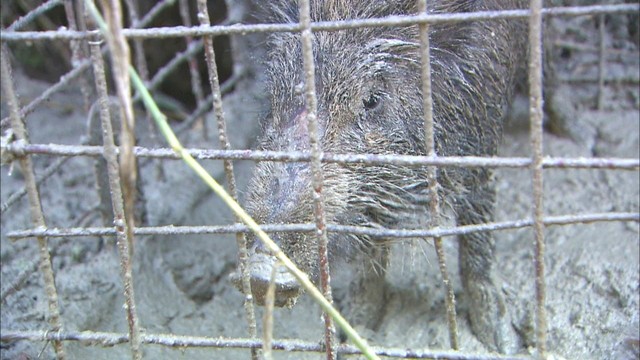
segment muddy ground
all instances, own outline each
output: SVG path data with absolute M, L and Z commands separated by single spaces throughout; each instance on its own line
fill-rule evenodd
M 560 359 L 637 359 L 639 355 L 640 228 L 637 222 L 598 222 L 546 228 L 547 270 L 548 349 Z M 234 236 L 193 235 L 137 238 L 134 276 L 136 302 L 144 332 L 216 337 L 247 337 L 241 294 L 227 281 L 236 264 L 236 245 Z M 606 77 L 626 80 L 606 83 L 604 108 L 596 111 L 597 84 L 578 80 L 597 77 L 597 29 L 593 20 L 586 18 L 562 22 L 563 40 L 581 47 L 560 47 L 557 66 L 561 79 L 554 94 L 558 102 L 566 105 L 577 137 L 546 131 L 544 145 L 546 156 L 639 158 L 640 104 L 638 47 L 631 31 L 618 30 L 615 22 L 608 23 Z M 64 328 L 68 331 L 127 332 L 119 262 L 113 238 L 70 237 L 49 239 Z M 367 334 L 372 344 L 397 347 L 447 349 L 448 341 L 443 289 L 432 246 L 418 240 L 396 245 L 388 277 L 388 303 L 380 330 Z M 144 161 L 141 172 L 149 225 L 212 225 L 233 223 L 231 213 L 179 161 L 162 161 L 164 179 L 159 177 L 158 162 Z M 640 208 L 640 183 L 637 171 L 554 169 L 545 171 L 545 215 L 558 215 L 606 212 L 638 212 Z M 95 208 L 99 200 L 94 190 L 93 158 L 73 158 L 39 187 L 48 227 L 104 226 Z M 514 324 L 526 342 L 532 339 L 534 293 L 533 232 L 529 229 L 496 232 L 498 263 Z M 32 143 L 80 144 L 87 124 L 78 88 L 73 86 L 56 95 L 27 118 Z M 251 149 L 257 135 L 257 120 L 263 111 L 264 92 L 250 75 L 225 98 L 225 107 L 233 149 Z M 32 227 L 25 197 L 2 214 L 1 262 L 2 292 L 39 256 L 35 239 L 8 240 L 6 233 Z M 47 304 L 41 275 L 35 271 L 21 287 L 3 301 L 0 315 L 2 331 L 46 329 Z M 496 171 L 498 198 L 496 220 L 507 221 L 531 216 L 531 173 L 526 169 Z M 276 310 L 274 337 L 321 341 L 323 330 L 319 308 L 305 295 L 294 308 Z M 516 99 L 500 156 L 530 156 L 526 98 Z M 458 279 L 455 238 L 446 238 L 446 249 L 457 298 L 461 348 L 465 351 L 486 351 L 469 331 L 467 302 Z M 145 359 L 225 359 L 250 358 L 247 350 L 169 348 L 150 344 L 144 347 Z M 71 359 L 105 359 L 130 358 L 128 344 L 105 348 L 70 342 L 64 344 Z M 0 358 L 54 358 L 50 344 L 23 341 L 1 344 Z M 24 184 L 18 165 L 1 167 L 2 204 Z M 50 85 L 27 77 L 17 70 L 14 81 L 24 105 Z M 198 126 L 180 136 L 192 148 L 216 148 L 215 136 L 204 140 Z M 236 162 L 236 175 L 242 196 L 250 176 L 251 162 Z M 323 358 L 317 354 L 275 352 L 275 359 Z M 225 182 L 220 161 L 206 161 L 206 165 L 219 181 Z M 348 276 L 334 263 L 337 297 Z M 35 156 L 35 172 L 41 172 L 55 158 Z M 141 145 L 166 147 L 141 135 Z M 214 118 L 207 116 L 210 132 L 215 131 Z M 8 112 L 3 93 L 2 118 Z M 527 343 L 519 350 L 528 354 Z

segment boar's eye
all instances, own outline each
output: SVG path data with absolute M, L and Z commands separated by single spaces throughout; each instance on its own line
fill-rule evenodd
M 378 93 L 371 93 L 369 97 L 368 98 L 363 100 L 364 109 L 368 111 L 373 110 L 379 108 L 382 101 L 382 94 Z

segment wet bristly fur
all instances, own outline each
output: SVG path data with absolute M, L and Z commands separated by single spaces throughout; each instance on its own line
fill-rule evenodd
M 419 26 L 375 27 L 313 33 L 313 41 L 320 144 L 322 151 L 334 153 L 425 155 L 425 148 L 419 34 Z M 502 131 L 502 121 L 512 92 L 516 65 L 523 57 L 524 25 L 522 21 L 493 20 L 430 26 L 430 37 L 436 151 L 439 156 L 477 155 L 491 156 L 496 154 Z M 426 168 L 407 167 L 395 165 L 369 165 L 324 163 L 322 167 L 324 180 L 322 191 L 328 223 L 390 228 L 423 228 L 430 222 L 429 205 L 433 195 L 429 194 Z M 288 151 L 309 149 L 305 113 L 304 78 L 300 33 L 275 33 L 268 38 L 269 53 L 266 63 L 271 109 L 263 124 L 260 148 L 265 150 Z M 308 163 L 283 163 L 261 162 L 255 170 L 247 205 L 250 214 L 260 223 L 308 223 L 314 221 L 311 175 Z M 459 225 L 491 221 L 494 197 L 489 170 L 474 168 L 440 168 L 437 181 L 441 184 L 440 200 L 455 211 Z M 399 0 L 327 0 L 311 2 L 311 21 L 328 21 L 416 14 L 415 1 Z M 461 239 L 469 244 L 460 250 L 472 253 L 461 265 L 461 271 L 474 278 L 466 280 L 492 283 L 489 274 L 493 257 L 493 243 L 488 234 Z M 317 274 L 317 242 L 312 234 L 283 233 L 274 235 L 281 247 L 296 263 L 313 276 Z M 429 2 L 429 13 L 462 12 L 519 8 L 524 1 L 495 0 L 491 1 L 435 0 Z M 330 254 L 378 253 L 374 248 L 385 241 L 362 236 L 329 233 Z M 268 22 L 295 23 L 299 21 L 297 0 L 272 1 L 265 8 Z M 370 256 L 376 268 L 384 268 L 384 259 Z

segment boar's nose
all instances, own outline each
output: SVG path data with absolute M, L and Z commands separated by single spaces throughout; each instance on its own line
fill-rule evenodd
M 270 173 L 270 192 L 261 200 L 268 205 L 266 212 L 265 220 L 270 223 L 279 224 L 300 222 L 304 222 L 311 219 L 301 218 L 301 215 L 310 213 L 312 200 L 311 179 L 309 166 L 305 163 L 282 163 L 273 166 Z M 279 243 L 277 235 L 272 235 L 277 238 L 273 240 Z M 310 211 L 304 211 L 308 206 Z
M 283 150 L 293 150 L 300 151 L 309 149 L 310 141 L 309 126 L 309 113 L 305 107 L 300 107 L 293 110 L 289 115 L 285 115 L 283 121 L 280 122 L 277 130 L 279 134 L 278 139 Z M 327 114 L 316 113 L 317 135 L 320 140 L 324 137 L 325 131 Z
M 278 261 L 262 243 L 261 241 L 256 240 L 250 251 L 250 257 L 247 264 L 249 272 L 251 288 L 254 299 L 258 305 L 264 305 L 268 288 L 271 282 L 272 272 Z M 274 305 L 278 307 L 293 307 L 302 290 L 297 281 L 283 266 L 277 266 L 274 282 L 275 286 L 275 292 Z M 237 271 L 231 274 L 230 279 L 236 288 L 243 292 L 241 273 Z

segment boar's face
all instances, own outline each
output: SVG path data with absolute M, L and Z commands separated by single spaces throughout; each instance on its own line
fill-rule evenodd
M 322 151 L 332 153 L 425 155 L 422 86 L 420 71 L 420 50 L 417 26 L 363 28 L 313 33 L 313 43 L 319 144 Z M 501 128 L 499 122 L 508 97 L 500 90 L 513 74 L 505 72 L 507 61 L 494 60 L 494 55 L 505 49 L 488 46 L 508 31 L 491 31 L 481 27 L 458 24 L 430 26 L 430 39 L 436 151 L 441 155 L 478 155 L 495 154 Z M 421 226 L 429 221 L 430 194 L 424 168 L 391 165 L 336 164 L 324 162 L 322 166 L 323 180 L 322 195 L 327 223 L 390 228 Z M 263 121 L 259 149 L 278 151 L 309 151 L 309 136 L 300 33 L 277 33 L 270 36 L 267 63 L 267 84 L 271 99 L 270 111 Z M 262 224 L 314 223 L 312 177 L 309 162 L 267 162 L 257 163 L 249 191 L 246 207 L 255 220 Z M 359 2 L 340 0 L 312 1 L 312 21 L 350 19 L 415 13 L 414 1 L 380 1 Z M 317 277 L 318 251 L 316 234 L 283 232 L 272 235 L 286 254 L 313 278 Z M 260 303 L 269 280 L 274 259 L 259 241 L 250 239 L 251 247 L 250 269 L 255 298 Z M 372 251 L 378 241 L 367 236 L 329 232 L 329 257 Z M 437 194 L 444 199 L 449 193 L 463 193 L 469 183 L 475 181 L 473 171 L 462 169 L 440 169 L 437 176 L 443 191 Z M 283 271 L 276 282 L 283 295 L 281 305 L 291 304 L 298 292 L 294 279 Z M 272 7 L 274 22 L 298 22 L 296 1 Z M 436 2 L 432 11 L 469 11 L 475 2 L 453 0 Z
M 332 153 L 417 154 L 422 152 L 422 102 L 419 87 L 419 63 L 415 60 L 418 48 L 409 30 L 360 29 L 352 31 L 314 34 L 314 53 L 319 140 L 322 151 Z M 426 181 L 419 170 L 396 166 L 322 163 L 323 183 L 322 192 L 327 223 L 376 227 L 393 227 L 401 221 L 424 214 L 427 204 Z M 268 64 L 268 88 L 271 95 L 271 111 L 264 120 L 259 149 L 276 151 L 309 151 L 309 135 L 300 38 L 298 34 L 279 34 L 272 39 Z M 257 222 L 265 224 L 314 223 L 312 177 L 309 162 L 259 162 L 256 167 L 249 191 L 246 207 Z M 272 233 L 273 238 L 293 261 L 313 278 L 317 277 L 318 249 L 315 233 Z M 250 240 L 252 286 L 256 300 L 260 303 L 269 281 L 274 259 L 258 240 Z M 351 255 L 358 251 L 368 251 L 374 244 L 370 237 L 329 233 L 329 257 L 340 254 Z M 276 281 L 279 291 L 290 293 L 275 302 L 281 305 L 291 304 L 284 299 L 295 296 L 295 281 L 283 271 Z

